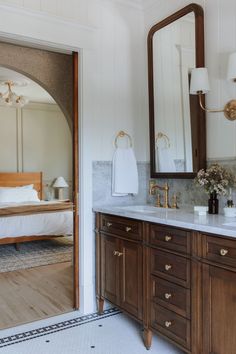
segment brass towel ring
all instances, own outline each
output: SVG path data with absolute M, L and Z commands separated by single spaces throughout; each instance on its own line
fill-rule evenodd
M 123 137 L 127 136 L 129 140 L 130 147 L 132 147 L 132 140 L 131 136 L 127 133 L 123 131 L 119 131 L 117 135 L 116 136 L 114 143 L 116 148 L 118 147 L 118 140 L 119 138 L 123 138 Z
M 155 142 L 157 146 L 158 139 L 159 140 L 163 138 L 165 139 L 167 149 L 168 148 L 170 148 L 170 142 L 169 137 L 165 134 L 161 132 L 158 132 L 155 137 Z

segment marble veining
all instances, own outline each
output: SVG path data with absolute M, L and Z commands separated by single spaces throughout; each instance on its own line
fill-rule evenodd
M 193 206 L 189 206 L 186 210 L 181 209 L 173 210 L 164 209 L 160 210 L 159 207 L 155 213 L 151 213 L 146 211 L 138 212 L 136 208 L 127 210 L 127 208 L 122 208 L 122 206 L 111 206 L 107 207 L 103 206 L 98 207 L 94 207 L 94 211 L 114 215 L 126 217 L 160 224 L 178 227 L 197 231 L 211 233 L 217 235 L 222 235 L 230 237 L 236 238 L 236 218 L 228 218 L 221 215 L 211 215 L 207 214 L 203 216 L 198 216 L 200 215 L 194 213 Z M 233 220 L 235 223 L 234 225 Z
M 112 189 L 111 183 L 112 175 L 112 161 L 93 161 L 93 205 L 117 205 L 136 204 L 140 203 L 142 204 L 147 202 L 147 194 L 148 182 L 150 174 L 149 163 L 145 162 L 137 162 L 139 183 L 139 191 L 137 195 L 132 195 L 121 197 L 113 197 L 111 193 Z
M 149 162 L 137 162 L 139 179 L 139 192 L 136 196 L 112 197 L 111 192 L 111 181 L 112 161 L 93 161 L 93 203 L 94 207 L 104 205 L 106 206 L 113 205 L 150 204 L 155 205 L 156 196 L 150 196 L 148 188 L 150 177 L 150 166 Z M 168 182 L 170 188 L 169 193 L 170 204 L 173 194 L 176 194 L 178 203 L 181 209 L 185 209 L 189 206 L 199 205 L 206 206 L 208 205 L 208 196 L 203 189 L 195 184 L 193 179 L 159 179 L 155 181 L 162 185 L 166 182 Z M 208 160 L 207 165 L 217 162 L 225 167 L 231 169 L 236 175 L 236 159 L 216 159 L 212 160 Z M 223 214 L 223 208 L 226 204 L 227 196 L 219 196 L 219 211 Z M 236 191 L 233 189 L 233 200 L 236 205 Z

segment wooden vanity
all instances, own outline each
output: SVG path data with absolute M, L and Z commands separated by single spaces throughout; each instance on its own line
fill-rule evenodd
M 105 299 L 117 306 L 142 324 L 144 331 L 144 343 L 148 349 L 151 345 L 152 333 L 156 332 L 170 341 L 187 353 L 198 354 L 235 354 L 236 348 L 236 239 L 192 230 L 124 217 L 96 212 L 96 245 L 97 295 L 99 311 L 103 312 L 103 304 Z

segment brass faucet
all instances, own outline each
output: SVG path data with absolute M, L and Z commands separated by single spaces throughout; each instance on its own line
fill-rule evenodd
M 155 194 L 153 193 L 155 189 L 159 189 L 164 191 L 164 203 L 163 207 L 166 208 L 170 208 L 169 201 L 169 188 L 168 183 L 165 183 L 164 186 L 162 186 L 155 184 L 155 181 L 150 181 L 149 188 L 149 194 L 151 195 Z M 160 207 L 161 207 L 160 200 L 160 196 L 161 195 L 157 194 L 157 200 L 155 206 Z

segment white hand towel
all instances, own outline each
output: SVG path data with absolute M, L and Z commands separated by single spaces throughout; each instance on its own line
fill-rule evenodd
M 171 158 L 170 149 L 168 148 L 164 147 L 162 148 L 158 148 L 156 149 L 157 161 L 157 172 L 176 172 L 176 169 L 175 164 L 172 157 Z
M 124 196 L 130 194 L 138 194 L 138 176 L 137 165 L 134 153 L 132 148 L 118 148 L 114 152 L 112 168 L 112 196 Z

